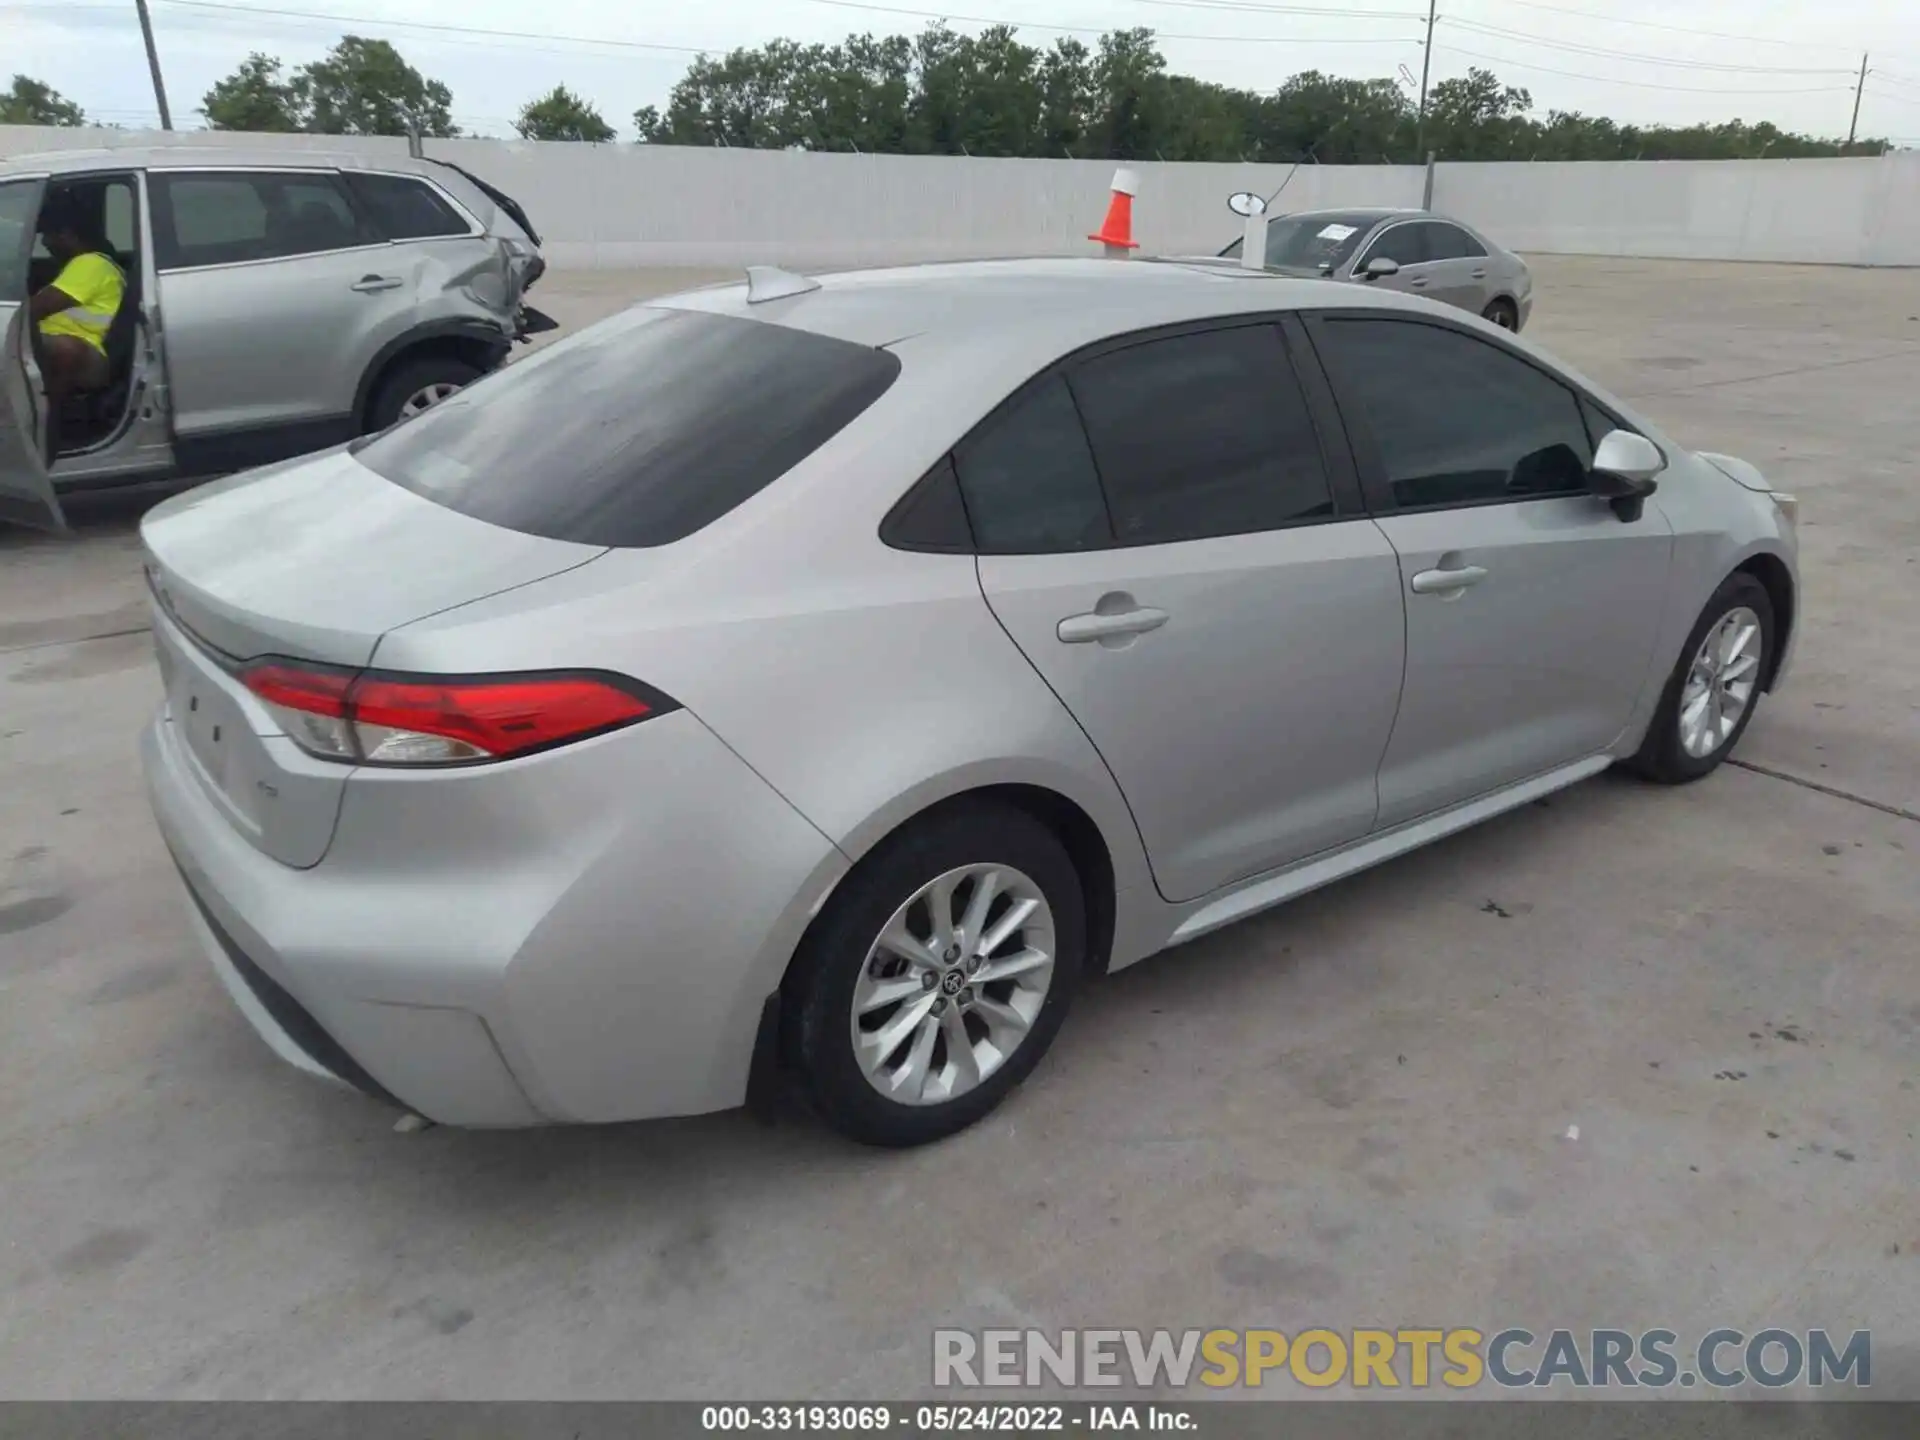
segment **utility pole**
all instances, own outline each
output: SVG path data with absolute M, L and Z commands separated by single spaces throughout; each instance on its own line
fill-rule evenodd
M 1857 130 L 1858 117 L 1864 85 L 1864 81 L 1868 72 L 1868 54 L 1864 52 L 1861 64 L 1847 142 L 1849 147 L 1854 143 Z
M 1436 19 L 1437 0 L 1429 0 L 1429 10 L 1426 26 L 1426 37 L 1423 53 L 1416 140 L 1416 154 L 1425 154 L 1424 132 L 1434 28 Z
M 135 0 L 143 35 L 150 72 L 160 118 L 162 131 L 173 130 L 147 0 Z

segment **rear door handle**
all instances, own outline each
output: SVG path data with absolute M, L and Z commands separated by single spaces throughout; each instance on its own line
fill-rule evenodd
M 401 278 L 368 274 L 350 287 L 354 291 L 362 293 L 371 293 L 399 288 L 405 283 Z
M 1433 569 L 1417 573 L 1411 578 L 1410 587 L 1415 594 L 1455 594 L 1480 582 L 1490 573 L 1483 567 L 1469 565 L 1450 569 Z
M 1168 612 L 1154 608 L 1138 606 L 1113 613 L 1090 612 L 1065 618 L 1058 623 L 1057 636 L 1061 642 L 1070 644 L 1122 640 L 1159 628 L 1170 619 Z
M 1409 281 L 1409 288 L 1414 289 L 1426 288 L 1428 282 L 1425 277 L 1416 277 Z
M 1471 272 L 1473 278 L 1478 279 L 1482 279 L 1486 278 L 1487 272 L 1484 268 L 1477 268 Z

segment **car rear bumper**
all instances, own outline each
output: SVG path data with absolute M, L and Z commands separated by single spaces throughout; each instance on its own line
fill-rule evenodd
M 486 1127 L 647 1118 L 728 1108 L 744 1100 L 762 1010 L 812 912 L 846 867 L 837 850 L 689 714 L 664 715 L 637 728 L 508 765 L 428 774 L 360 771 L 349 781 L 334 845 L 315 868 L 289 868 L 247 843 L 193 781 L 184 747 L 164 711 L 143 734 L 142 755 L 153 812 L 182 875 L 192 930 L 237 1007 L 276 1054 L 311 1075 L 344 1083 L 445 1124 Z

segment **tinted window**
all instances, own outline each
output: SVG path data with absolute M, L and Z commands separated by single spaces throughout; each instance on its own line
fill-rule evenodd
M 30 249 L 34 246 L 34 226 L 41 194 L 41 181 L 14 181 L 0 184 L 0 302 L 18 303 L 25 300 L 28 286 L 27 267 Z
M 952 458 L 944 456 L 897 505 L 883 521 L 880 531 L 883 542 L 896 548 L 939 553 L 973 553 L 975 546 Z
M 383 235 L 392 240 L 467 235 L 472 227 L 438 192 L 422 181 L 392 176 L 348 173 L 343 177 L 364 210 Z
M 1085 549 L 1110 543 L 1112 533 L 1086 436 L 1065 380 L 1057 373 L 1018 396 L 1009 406 L 990 417 L 956 450 L 955 458 L 968 513 L 979 548 L 987 553 L 1044 553 Z
M 376 237 L 362 225 L 342 188 L 331 175 L 208 173 L 157 176 L 156 249 L 161 267 L 180 268 L 285 257 L 371 243 Z
M 1485 341 L 1437 326 L 1387 320 L 1329 320 L 1316 334 L 1350 423 L 1364 421 L 1399 506 L 1412 507 L 1461 504 L 1585 490 L 1592 452 L 1575 392 L 1528 363 Z
M 1434 257 L 1430 253 L 1427 237 L 1430 226 L 1417 223 L 1401 223 L 1393 226 L 1382 232 L 1367 251 L 1366 259 L 1389 258 L 1404 266 L 1422 263 Z
M 1430 259 L 1484 258 L 1487 252 L 1473 237 L 1457 226 L 1443 223 L 1433 223 L 1420 227 L 1427 231 Z
M 1156 543 L 1269 529 L 1332 513 L 1331 497 L 1316 435 L 1279 333 L 1273 326 L 1256 325 L 1157 340 L 1098 357 L 1074 369 L 1072 380 L 1121 545 Z
M 731 317 L 642 306 L 494 374 L 356 448 L 360 462 L 392 482 L 462 514 L 527 534 L 592 545 L 639 547 L 668 544 L 702 528 L 773 482 L 850 423 L 889 387 L 901 367 L 888 352 L 780 326 Z

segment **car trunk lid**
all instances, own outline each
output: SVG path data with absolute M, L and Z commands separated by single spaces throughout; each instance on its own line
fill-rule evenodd
M 155 608 L 154 630 L 172 736 L 182 762 L 227 820 L 263 852 L 299 868 L 319 863 L 330 841 L 350 765 L 310 756 L 289 738 L 281 721 L 245 687 L 245 663 L 268 655 L 355 668 L 367 665 L 383 634 L 406 623 L 574 568 L 601 556 L 605 549 L 520 534 L 460 515 L 391 484 L 364 468 L 344 448 L 189 492 L 151 511 L 141 526 Z

